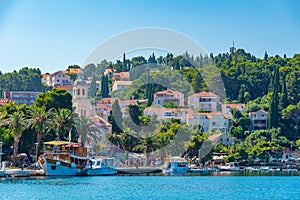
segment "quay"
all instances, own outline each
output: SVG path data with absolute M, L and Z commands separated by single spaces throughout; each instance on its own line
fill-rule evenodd
M 2 166 L 0 170 L 0 177 L 21 177 L 38 176 L 44 176 L 45 174 L 43 170 L 26 169 L 22 169 L 18 168 L 12 169 L 6 168 L 6 162 L 2 162 Z
M 139 168 L 133 167 L 123 167 L 121 168 L 117 168 L 117 174 L 145 174 L 154 173 L 158 173 L 162 172 L 162 169 L 161 168 L 149 167 L 137 167 Z

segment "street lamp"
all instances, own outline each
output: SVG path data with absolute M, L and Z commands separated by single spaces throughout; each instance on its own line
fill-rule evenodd
M 36 163 L 38 160 L 38 156 L 37 158 L 38 154 L 37 156 L 38 152 L 38 147 L 39 143 L 35 143 L 36 151 Z

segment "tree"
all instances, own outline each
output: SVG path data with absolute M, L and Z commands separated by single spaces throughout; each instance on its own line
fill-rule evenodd
M 118 133 L 118 134 L 122 132 L 122 121 L 123 123 L 121 110 L 118 100 L 115 100 L 112 106 L 112 110 L 110 111 L 109 120 L 109 121 L 112 125 L 112 131 Z
M 279 114 L 278 109 L 279 99 L 278 95 L 279 89 L 279 67 L 275 67 L 275 72 L 273 84 L 273 91 L 271 100 L 270 105 L 269 115 L 268 122 L 268 127 L 269 129 L 278 127 L 279 123 Z
M 36 142 L 38 143 L 37 156 L 40 154 L 40 149 L 41 145 L 40 144 L 42 136 L 47 130 L 47 126 L 48 126 L 51 119 L 50 116 L 52 110 L 46 111 L 45 107 L 43 106 L 41 107 L 31 106 L 28 111 L 28 115 L 26 121 L 27 127 L 30 128 L 34 129 L 36 133 Z
M 82 143 L 86 145 L 89 144 L 94 144 L 99 142 L 100 141 L 100 137 L 101 131 L 100 133 L 100 128 L 95 126 L 93 122 L 87 117 L 80 117 L 76 116 L 74 120 L 76 129 L 78 134 L 80 138 Z
M 105 98 L 109 96 L 109 84 L 107 75 L 102 75 L 101 82 L 101 95 L 104 99 Z
M 46 110 L 47 111 L 51 109 L 51 108 L 56 109 L 60 109 L 65 108 L 71 110 L 72 110 L 72 95 L 66 91 L 67 90 L 53 88 L 50 92 L 44 92 L 39 94 L 34 104 L 35 106 L 40 107 L 45 106 Z
M 51 117 L 52 119 L 49 124 L 49 131 L 54 130 L 57 137 L 57 139 L 63 140 L 61 139 L 67 139 L 68 135 L 68 134 L 73 126 L 73 118 L 74 114 L 71 110 L 64 108 L 60 108 L 62 109 L 55 110 L 51 113 Z
M 151 136 L 147 136 L 143 138 L 140 139 L 140 143 L 136 145 L 133 149 L 134 150 L 140 151 L 146 154 L 147 166 L 151 165 L 150 164 L 150 153 L 158 149 L 160 146 L 159 139 L 158 141 L 157 137 L 153 137 L 153 135 Z
M 26 127 L 25 123 L 25 119 L 24 114 L 22 111 L 17 111 L 9 115 L 8 116 L 8 117 L 5 124 L 7 124 L 11 131 L 14 137 L 14 145 L 13 150 L 14 148 L 13 155 L 14 159 L 16 162 L 19 146 L 19 144 L 22 134 Z
M 91 98 L 95 98 L 96 94 L 96 88 L 97 90 L 96 84 L 96 80 L 95 75 L 92 79 L 91 84 L 89 90 L 89 97 Z
M 282 117 L 285 121 L 284 122 L 285 125 L 295 130 L 296 131 L 291 131 L 294 132 L 294 140 L 296 140 L 299 134 L 300 116 L 300 102 L 297 103 L 299 104 L 294 105 L 290 105 L 282 111 Z

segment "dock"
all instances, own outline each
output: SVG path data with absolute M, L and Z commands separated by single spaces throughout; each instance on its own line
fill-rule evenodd
M 162 172 L 162 169 L 161 168 L 149 167 L 137 167 L 139 168 L 133 167 L 123 167 L 121 168 L 117 168 L 117 174 L 145 174 L 154 173 L 158 173 Z
M 17 168 L 11 169 L 6 167 L 6 162 L 3 162 L 0 171 L 0 177 L 21 177 L 38 176 L 44 176 L 45 174 L 44 170 L 40 169 L 41 170 L 29 169 L 23 168 L 25 169 Z

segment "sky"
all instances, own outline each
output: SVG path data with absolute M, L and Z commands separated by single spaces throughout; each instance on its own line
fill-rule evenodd
M 182 1 L 170 0 L 109 0 L 42 0 L 0 0 L 0 71 L 3 73 L 21 69 L 23 67 L 41 68 L 42 73 L 52 73 L 61 69 L 65 69 L 70 65 L 77 64 L 81 66 L 93 50 L 99 45 L 116 35 L 134 29 L 152 27 L 171 29 L 187 36 L 199 44 L 208 52 L 215 54 L 228 52 L 234 40 L 236 48 L 242 48 L 258 57 L 263 57 L 265 50 L 271 56 L 277 54 L 281 56 L 285 54 L 290 57 L 300 52 L 300 1 L 296 0 L 189 0 Z

